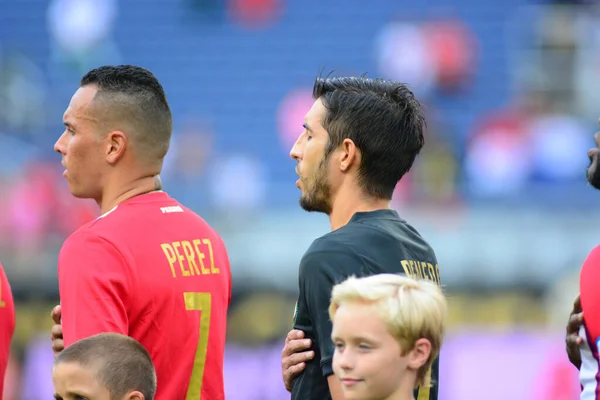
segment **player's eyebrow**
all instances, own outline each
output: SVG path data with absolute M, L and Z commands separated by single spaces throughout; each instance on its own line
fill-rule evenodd
M 56 393 L 53 395 L 54 399 L 59 400 L 63 400 L 62 396 L 60 396 L 60 395 Z
M 68 128 L 73 129 L 75 128 L 73 124 L 70 121 L 66 120 L 62 122 L 64 123 L 63 124 Z
M 363 335 L 362 336 L 358 335 L 360 336 L 353 336 L 346 338 L 345 342 L 352 343 L 363 343 L 374 344 L 377 342 L 374 339 Z M 332 341 L 340 340 L 344 340 L 339 337 L 331 335 L 333 336 L 331 337 Z
M 313 133 L 313 130 L 312 130 L 307 122 L 304 122 L 303 125 L 304 128 L 309 132 Z

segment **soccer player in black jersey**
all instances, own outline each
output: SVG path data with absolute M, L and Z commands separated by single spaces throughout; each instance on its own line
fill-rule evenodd
M 330 216 L 331 232 L 315 240 L 303 256 L 299 269 L 299 295 L 294 316 L 294 328 L 288 335 L 282 354 L 282 372 L 286 388 L 291 391 L 293 400 L 339 400 L 344 398 L 341 385 L 332 372 L 333 344 L 331 340 L 332 327 L 328 312 L 332 287 L 352 275 L 359 277 L 384 273 L 396 273 L 440 283 L 437 260 L 433 250 L 417 231 L 390 208 L 390 201 L 397 182 L 408 172 L 424 143 L 423 132 L 425 121 L 418 101 L 407 87 L 397 82 L 374 79 L 346 77 L 342 78 L 317 78 L 313 91 L 315 102 L 305 118 L 304 129 L 289 154 L 297 163 L 296 171 L 299 177 L 296 183 L 301 192 L 300 205 L 307 211 L 321 212 Z M 416 400 L 436 400 L 438 391 L 438 359 L 415 394 Z

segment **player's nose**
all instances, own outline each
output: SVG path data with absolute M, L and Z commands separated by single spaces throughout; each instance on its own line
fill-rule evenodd
M 64 143 L 65 133 L 63 133 L 54 144 L 54 151 L 56 152 L 64 155 L 65 153 L 65 151 L 64 151 L 66 147 Z
M 300 144 L 300 137 L 294 144 L 290 151 L 290 157 L 295 160 L 298 161 L 301 159 L 302 154 Z
M 345 354 L 335 354 L 336 357 L 338 357 L 338 363 L 340 367 L 341 368 L 346 371 L 352 370 L 354 365 L 353 358 L 348 352 L 343 353 Z

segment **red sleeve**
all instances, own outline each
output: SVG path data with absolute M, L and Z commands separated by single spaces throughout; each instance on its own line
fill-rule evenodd
M 10 286 L 1 264 L 0 265 L 0 398 L 2 397 L 3 389 L 4 377 L 9 358 L 11 341 L 14 333 L 15 325 L 15 312 L 14 303 Z
M 65 347 L 80 339 L 104 332 L 114 332 L 128 335 L 128 306 L 133 292 L 128 266 L 124 258 L 114 245 L 104 239 L 87 232 L 82 233 L 78 232 L 67 239 L 60 252 L 58 269 L 59 287 L 62 315 L 62 322 Z
M 582 307 L 584 314 L 585 325 L 592 339 L 595 343 L 600 336 L 600 291 L 598 287 L 600 283 L 600 246 L 596 246 L 589 254 L 582 267 L 580 275 L 580 298 Z

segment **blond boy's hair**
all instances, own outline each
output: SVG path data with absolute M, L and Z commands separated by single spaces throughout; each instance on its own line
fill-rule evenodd
M 424 280 L 417 280 L 400 275 L 388 274 L 381 274 L 361 278 L 351 277 L 333 287 L 329 314 L 332 321 L 338 309 L 342 304 L 350 302 L 359 302 L 370 304 L 387 325 L 389 331 L 398 341 L 404 355 L 413 349 L 417 340 L 423 338 L 431 341 L 431 353 L 427 361 L 417 372 L 417 386 L 424 386 L 427 373 L 433 362 L 439 354 L 445 332 L 448 308 L 446 300 L 440 288 L 434 283 Z

